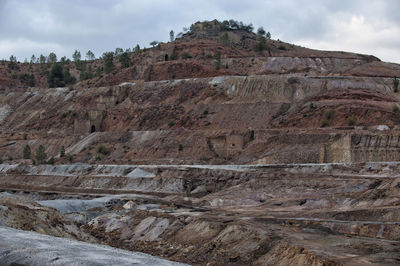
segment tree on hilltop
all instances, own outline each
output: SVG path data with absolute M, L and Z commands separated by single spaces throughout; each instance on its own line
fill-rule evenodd
M 88 50 L 88 53 L 87 51 L 86 56 L 87 60 L 89 60 L 90 61 L 95 59 L 95 57 L 94 53 L 90 50 Z
M 122 54 L 124 51 L 122 48 L 116 48 L 115 51 L 114 56 L 115 54 L 115 58 L 116 57 Z
M 259 27 L 257 30 L 257 35 L 262 36 L 263 36 L 267 33 L 266 32 L 263 27 Z
M 126 68 L 130 66 L 130 58 L 127 52 L 125 52 L 121 54 L 118 58 L 118 59 L 121 64 L 121 68 Z
M 156 41 L 153 41 L 149 44 L 154 47 L 160 42 Z
M 114 52 L 105 52 L 107 53 L 103 53 L 104 66 L 104 70 L 106 74 L 110 73 L 114 68 L 113 60 L 114 58 Z
M 48 57 L 48 63 L 49 63 L 53 64 L 57 62 L 57 57 L 55 53 L 53 52 L 51 52 Z
M 81 59 L 81 55 L 80 51 L 76 50 L 75 50 L 72 56 L 72 57 L 74 61 L 75 62 L 79 62 Z

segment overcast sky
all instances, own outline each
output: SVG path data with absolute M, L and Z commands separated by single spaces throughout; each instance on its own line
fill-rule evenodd
M 114 51 L 116 47 L 132 48 L 137 44 L 148 47 L 151 41 L 168 41 L 171 28 L 177 33 L 197 21 L 210 20 L 215 18 L 219 20 L 232 19 L 254 24 L 255 28 L 262 26 L 272 34 L 272 38 L 316 49 L 349 51 L 374 55 L 385 61 L 400 63 L 400 0 L 255 0 L 249 1 L 235 0 L 56 0 L 0 0 L 0 58 L 9 58 L 12 53 L 19 61 L 42 54 L 47 55 L 51 52 L 55 52 L 59 58 L 64 55 L 70 57 L 76 48 L 84 55 L 90 48 L 98 58 L 105 51 Z

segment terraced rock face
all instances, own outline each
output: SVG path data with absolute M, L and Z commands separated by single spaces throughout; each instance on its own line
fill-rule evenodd
M 197 23 L 196 29 L 174 42 L 160 45 L 132 57 L 133 66 L 81 82 L 69 88 L 46 88 L 46 81 L 41 78 L 38 88 L 20 87 L 4 73 L 0 80 L 0 152 L 3 162 L 0 166 L 0 189 L 26 198 L 8 194 L 0 196 L 0 224 L 60 236 L 101 243 L 129 250 L 140 251 L 191 264 L 320 265 L 398 265 L 400 260 L 399 197 L 400 122 L 399 109 L 400 95 L 394 91 L 393 77 L 400 77 L 400 65 L 382 62 L 376 57 L 351 53 L 317 51 L 268 39 L 265 51 L 256 51 L 259 36 L 243 31 L 228 31 L 229 42 L 222 44 L 220 37 L 227 32 Z M 38 146 L 44 145 L 48 160 L 54 156 L 56 165 L 33 165 L 32 159 L 22 159 L 25 145 L 31 146 L 33 159 Z M 103 62 L 89 62 L 94 69 Z M 66 156 L 60 155 L 63 146 Z
M 400 185 L 400 163 L 369 163 L 365 164 L 317 164 L 257 166 L 253 165 L 220 166 L 212 165 L 124 166 L 112 165 L 8 166 L 2 166 L 0 189 L 9 191 L 20 196 L 8 194 L 0 197 L 0 223 L 27 230 L 26 217 L 27 213 L 36 221 L 28 229 L 53 235 L 63 232 L 64 236 L 108 245 L 134 251 L 139 251 L 191 264 L 241 265 L 245 264 L 266 265 L 361 265 L 397 265 L 400 260 L 400 211 L 399 207 Z

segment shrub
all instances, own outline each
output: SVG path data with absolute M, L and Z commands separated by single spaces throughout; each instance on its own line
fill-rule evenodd
M 49 87 L 53 88 L 54 87 L 61 87 L 65 86 L 64 76 L 63 69 L 61 65 L 62 64 L 57 63 L 52 67 L 51 71 L 48 75 L 48 81 Z
M 98 148 L 98 153 L 104 155 L 105 155 L 105 156 L 110 154 L 110 150 L 105 147 L 106 146 L 100 145 Z
M 4 163 L 3 162 L 3 160 L 1 156 L 0 157 L 0 164 Z
M 398 113 L 400 110 L 400 109 L 397 104 L 394 104 L 392 107 L 392 111 Z
M 48 164 L 54 165 L 55 161 L 54 157 L 53 156 L 47 161 L 47 165 Z
M 227 32 L 225 32 L 221 37 L 220 39 L 223 44 L 226 45 L 229 43 L 229 37 Z
M 221 53 L 222 52 L 218 51 L 215 57 L 215 63 L 214 61 L 216 68 L 216 70 L 219 70 L 221 67 Z
M 287 50 L 285 46 L 281 45 L 277 48 L 280 50 Z
M 266 47 L 266 38 L 262 36 L 259 39 L 259 41 L 257 45 L 257 49 L 260 54 L 262 54 L 263 50 L 264 51 Z
M 310 109 L 314 109 L 317 107 L 312 103 L 314 102 L 310 102 L 309 107 Z
M 35 78 L 33 74 L 32 74 L 23 73 L 19 75 L 19 78 L 22 83 L 26 85 L 31 87 L 35 86 Z
M 183 150 L 183 146 L 184 145 L 180 144 L 178 146 L 178 151 L 182 151 Z
M 394 92 L 398 92 L 399 82 L 398 78 L 396 77 L 394 77 L 393 80 L 393 84 Z
M 175 122 L 173 121 L 169 121 L 168 125 L 169 127 L 173 127 L 175 124 Z
M 192 56 L 186 51 L 182 53 L 181 58 L 184 59 L 192 58 Z
M 348 117 L 347 120 L 348 125 L 350 126 L 354 126 L 355 125 L 355 121 L 354 117 Z
M 334 111 L 332 109 L 328 109 L 326 110 L 325 110 L 324 114 L 324 118 L 328 120 L 330 120 L 333 116 Z
M 321 122 L 321 127 L 325 127 L 328 126 L 328 121 L 325 119 L 324 118 Z
M 27 144 L 26 144 L 23 150 L 23 159 L 30 159 L 31 157 L 31 149 L 29 145 Z

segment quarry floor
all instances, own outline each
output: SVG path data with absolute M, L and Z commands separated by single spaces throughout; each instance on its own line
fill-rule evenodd
M 95 255 L 98 249 L 107 249 L 104 264 L 112 263 L 115 254 L 124 253 L 120 261 L 138 260 L 138 263 L 162 265 L 155 258 L 141 257 L 127 251 L 142 252 L 172 261 L 201 265 L 398 265 L 400 261 L 400 162 L 387 163 L 219 166 L 191 165 L 162 166 L 158 165 L 139 166 L 97 165 L 62 165 L 48 166 L 0 165 L 0 172 L 0 241 L 0 259 L 9 263 L 55 265 L 71 262 L 85 264 L 100 263 L 97 258 L 75 256 L 73 252 L 78 248 Z M 25 230 L 62 238 L 55 238 L 13 230 Z M 64 245 L 64 241 L 75 248 L 61 249 L 59 245 Z M 119 248 L 128 251 L 108 249 L 98 244 Z M 7 241 L 8 235 L 15 235 L 14 241 Z M 43 250 L 48 250 L 52 256 L 43 256 Z M 83 241 L 89 244 L 75 242 L 64 238 Z M 32 243 L 28 250 L 24 247 L 26 242 Z

